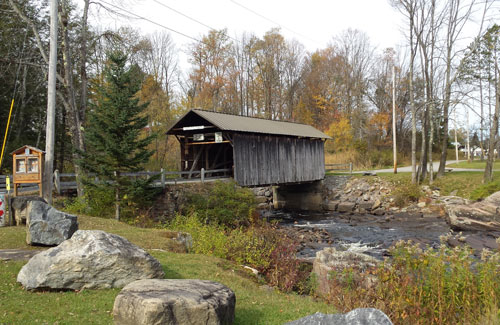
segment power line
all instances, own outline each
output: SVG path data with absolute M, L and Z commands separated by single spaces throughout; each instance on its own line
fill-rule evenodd
M 194 18 L 175 9 L 157 0 L 151 0 L 162 6 L 186 18 L 203 26 L 211 30 L 216 31 L 218 30 Z M 237 42 L 239 42 L 238 40 L 230 36 L 226 33 L 225 34 L 226 36 L 232 39 Z
M 153 24 L 163 28 L 180 35 L 192 40 L 196 42 L 201 42 L 201 41 L 195 38 L 171 28 L 164 25 L 156 22 L 150 19 L 131 12 L 121 7 L 108 3 L 105 1 L 101 0 L 102 3 L 120 10 L 130 15 L 142 20 L 147 21 Z
M 323 45 L 321 43 L 304 35 L 293 30 L 259 13 L 239 3 L 234 0 L 230 0 L 231 2 L 240 7 L 252 13 L 257 16 L 261 17 L 261 18 L 270 22 L 295 34 L 301 37 L 309 40 L 319 45 Z

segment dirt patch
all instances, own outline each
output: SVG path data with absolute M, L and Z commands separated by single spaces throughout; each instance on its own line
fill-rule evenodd
M 44 250 L 32 250 L 10 249 L 0 249 L 0 260 L 4 261 L 15 260 L 28 260 L 35 255 L 43 251 Z

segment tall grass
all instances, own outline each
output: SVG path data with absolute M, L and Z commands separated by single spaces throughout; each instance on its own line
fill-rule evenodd
M 361 275 L 353 276 L 354 270 L 345 271 L 349 276 L 334 277 L 331 281 L 329 300 L 339 309 L 346 311 L 359 307 L 374 307 L 383 310 L 395 324 L 499 324 L 500 280 L 500 253 L 484 251 L 480 259 L 473 257 L 471 248 L 465 247 L 449 248 L 443 244 L 437 249 L 430 248 L 423 250 L 418 246 L 405 242 L 400 242 L 391 251 L 392 259 L 384 261 L 378 268 L 365 271 Z M 366 285 L 367 276 L 372 278 L 371 285 Z M 357 279 L 358 283 L 351 283 Z

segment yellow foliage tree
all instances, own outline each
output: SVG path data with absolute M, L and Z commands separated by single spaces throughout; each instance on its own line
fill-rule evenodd
M 373 114 L 368 123 L 368 127 L 372 134 L 378 145 L 386 145 L 392 140 L 388 136 L 391 130 L 390 128 L 391 118 L 390 114 L 387 112 L 380 112 Z
M 352 145 L 353 141 L 352 131 L 352 127 L 348 118 L 341 116 L 340 118 L 331 123 L 327 132 L 327 135 L 331 136 L 334 139 L 327 141 L 326 146 L 327 151 L 333 152 L 336 151 L 341 151 L 349 149 Z

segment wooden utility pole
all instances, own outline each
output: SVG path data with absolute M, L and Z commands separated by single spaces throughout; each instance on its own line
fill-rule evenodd
M 457 129 L 457 116 L 456 107 L 455 109 L 455 119 L 454 124 L 455 130 L 454 134 L 455 140 L 455 147 L 456 161 L 457 165 L 459 161 L 458 144 Z
M 394 169 L 394 173 L 397 174 L 397 154 L 396 133 L 396 113 L 395 92 L 395 67 L 393 64 L 392 71 L 393 86 L 392 88 L 393 110 L 392 119 L 393 139 L 393 153 Z
M 43 181 L 43 197 L 50 205 L 52 202 L 52 187 L 53 169 L 54 155 L 55 133 L 55 117 L 56 95 L 56 76 L 57 54 L 57 40 L 58 18 L 58 0 L 50 0 L 50 49 L 49 60 L 48 83 L 47 112 L 46 135 L 45 161 L 43 170 L 44 174 Z

